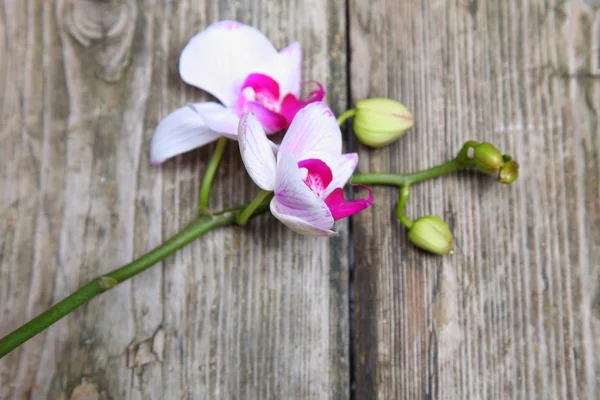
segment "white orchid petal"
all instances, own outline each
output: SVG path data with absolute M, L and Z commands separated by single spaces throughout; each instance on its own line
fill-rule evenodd
M 276 50 L 264 34 L 252 27 L 233 21 L 222 21 L 210 25 L 207 29 L 193 37 L 182 51 L 179 62 L 179 72 L 184 81 L 210 93 L 216 97 L 227 106 L 233 106 L 239 97 L 241 85 L 246 76 L 263 63 L 277 54 Z
M 174 111 L 162 119 L 157 126 L 150 142 L 150 162 L 154 165 L 160 164 L 169 158 L 199 147 L 218 139 L 221 135 L 207 127 L 204 121 L 195 110 L 201 110 L 206 113 L 217 112 L 224 107 L 214 102 L 207 102 L 185 106 Z
M 271 142 L 267 137 L 264 130 L 253 113 L 247 113 L 241 119 L 239 125 L 238 137 L 241 156 L 244 164 L 251 178 L 261 189 L 272 191 L 275 185 L 275 173 L 276 163 L 275 156 L 272 149 Z
M 341 154 L 342 146 L 341 132 L 338 125 L 335 117 L 327 105 L 321 102 L 316 102 L 308 105 L 297 113 L 284 138 L 280 146 L 280 153 L 290 152 L 298 160 L 302 160 L 312 158 L 321 159 L 327 163 L 333 158 L 337 158 Z
M 217 111 L 206 111 L 198 110 L 199 115 L 204 121 L 207 127 L 216 132 L 221 133 L 231 139 L 237 140 L 237 133 L 240 119 L 232 108 L 223 107 L 223 108 Z
M 289 228 L 296 232 L 304 235 L 317 237 L 322 236 L 334 236 L 338 233 L 328 229 L 321 229 L 299 218 L 292 215 L 282 213 L 279 211 L 282 207 L 276 198 L 273 198 L 270 204 L 270 208 L 273 215 Z

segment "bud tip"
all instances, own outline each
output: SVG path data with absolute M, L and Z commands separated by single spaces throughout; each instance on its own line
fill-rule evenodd
M 519 164 L 514 160 L 510 160 L 501 168 L 498 176 L 498 180 L 500 183 L 509 184 L 517 180 L 519 173 Z

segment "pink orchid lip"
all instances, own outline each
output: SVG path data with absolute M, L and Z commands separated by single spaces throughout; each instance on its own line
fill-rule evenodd
M 298 167 L 302 170 L 306 171 L 306 176 L 302 177 L 307 186 L 321 198 L 331 182 L 333 178 L 332 171 L 324 161 L 317 159 L 306 159 L 298 162 Z
M 244 91 L 249 88 L 253 90 L 254 100 L 262 104 L 275 112 L 279 108 L 280 90 L 279 83 L 271 77 L 260 73 L 251 73 L 245 80 L 241 88 L 242 92 L 238 104 L 246 98 Z
M 280 93 L 279 83 L 269 76 L 258 73 L 253 73 L 247 76 L 242 86 L 240 95 L 234 108 L 237 115 L 241 117 L 244 113 L 253 112 L 268 134 L 277 132 L 287 127 L 287 121 L 279 112 L 280 107 L 279 103 Z
M 256 117 L 264 129 L 266 134 L 270 134 L 278 132 L 287 127 L 286 121 L 284 117 L 280 114 L 276 112 L 269 109 L 263 105 L 258 102 L 252 101 L 248 101 L 245 105 L 249 112 L 252 112 Z
M 354 186 L 361 186 L 368 190 L 369 196 L 367 199 L 361 198 L 354 200 L 346 200 L 344 197 L 344 193 L 342 188 L 335 189 L 324 201 L 329 208 L 335 221 L 343 218 L 348 217 L 362 211 L 370 206 L 373 201 L 373 194 L 369 187 L 364 185 L 351 185 Z

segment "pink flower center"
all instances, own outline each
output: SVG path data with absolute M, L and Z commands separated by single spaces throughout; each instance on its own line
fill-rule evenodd
M 322 100 L 325 94 L 322 86 L 317 83 L 319 88 L 309 94 L 307 99 L 299 100 L 293 93 L 288 93 L 282 98 L 279 83 L 269 76 L 258 73 L 254 73 L 247 76 L 241 87 L 241 92 L 234 108 L 235 112 L 239 117 L 248 112 L 253 112 L 261 124 L 265 129 L 266 133 L 273 133 L 286 128 L 290 125 L 294 117 L 298 111 L 310 103 Z
M 283 129 L 288 126 L 286 118 L 280 114 L 281 105 L 279 84 L 272 78 L 263 74 L 254 73 L 249 75 L 244 82 L 242 86 L 240 95 L 234 109 L 236 113 L 239 117 L 248 112 L 253 112 L 265 130 L 267 134 L 274 133 Z
M 299 162 L 298 165 L 301 171 L 303 181 L 307 184 L 307 186 L 321 198 L 324 196 L 325 191 L 331 182 L 332 180 L 332 171 L 324 161 L 317 159 L 308 159 Z
M 236 112 L 240 117 L 252 109 L 251 103 L 256 103 L 271 111 L 278 113 L 281 108 L 279 84 L 272 78 L 263 74 L 254 73 L 249 75 L 244 82 L 241 88 L 241 92 L 236 105 Z

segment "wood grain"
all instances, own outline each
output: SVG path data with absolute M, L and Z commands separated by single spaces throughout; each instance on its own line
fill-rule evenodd
M 355 218 L 335 224 L 340 236 L 329 240 L 308 239 L 290 232 L 271 217 L 262 216 L 245 229 L 231 228 L 216 230 L 150 270 L 94 300 L 0 361 L 0 399 L 109 399 L 330 398 L 339 399 L 470 398 L 597 398 L 600 387 L 600 192 L 600 130 L 600 3 L 595 0 L 517 0 L 349 1 L 333 0 L 244 2 L 192 0 L 5 0 L 0 12 L 0 335 L 4 335 L 93 277 L 121 265 L 162 242 L 194 219 L 200 181 L 212 146 L 180 156 L 158 168 L 148 165 L 147 148 L 153 129 L 163 116 L 186 102 L 209 99 L 203 92 L 183 84 L 176 69 L 179 53 L 189 38 L 215 20 L 232 18 L 257 26 L 280 48 L 297 39 L 304 45 L 304 77 L 326 83 L 329 102 L 337 114 L 346 108 L 348 88 L 352 101 L 380 95 L 401 100 L 415 112 L 416 126 L 404 139 L 384 149 L 368 150 L 348 135 L 348 147 L 360 153 L 360 170 L 409 172 L 448 160 L 468 138 L 492 142 L 521 162 L 521 178 L 511 186 L 498 185 L 492 178 L 469 172 L 415 186 L 407 210 L 409 216 L 440 215 L 455 232 L 456 255 L 442 258 L 426 255 L 407 243 L 405 231 L 395 219 L 396 190 L 375 187 L 375 205 Z M 236 146 L 228 146 L 211 203 L 218 209 L 251 199 L 257 190 L 243 171 Z
M 599 243 L 600 226 L 598 113 L 600 106 L 598 35 L 600 16 L 597 2 L 571 1 L 377 1 L 370 3 L 354 0 L 350 2 L 350 76 L 352 101 L 381 95 L 403 100 L 416 114 L 416 128 L 394 146 L 373 151 L 358 145 L 361 170 L 409 171 L 430 166 L 452 157 L 467 139 L 490 141 L 521 161 L 521 179 L 509 187 L 498 185 L 490 178 L 468 173 L 415 186 L 407 213 L 414 217 L 430 214 L 442 216 L 454 230 L 457 252 L 453 257 L 427 257 L 407 243 L 404 229 L 394 219 L 394 207 L 399 195 L 392 189 L 377 189 L 375 206 L 352 221 L 355 255 L 353 296 L 355 300 L 353 351 L 356 398 L 597 398 L 600 385 Z
M 345 6 L 341 0 L 268 2 L 259 3 L 155 0 L 83 1 L 6 0 L 0 8 L 0 83 L 2 88 L 0 166 L 0 335 L 4 335 L 95 276 L 112 269 L 151 249 L 194 219 L 200 181 L 212 146 L 179 157 L 158 168 L 148 165 L 147 150 L 152 131 L 161 117 L 188 101 L 199 101 L 209 98 L 200 91 L 183 84 L 177 73 L 178 55 L 189 38 L 215 20 L 230 18 L 246 22 L 264 31 L 279 49 L 296 39 L 304 45 L 304 78 L 322 81 L 328 89 L 328 99 L 337 113 L 346 105 Z M 150 270 L 84 306 L 0 361 L 0 398 L 157 398 L 343 398 L 348 396 L 348 292 L 347 223 L 338 224 L 339 237 L 330 241 L 310 239 L 291 233 L 272 218 L 262 217 L 246 229 L 223 229 L 210 234 Z M 257 190 L 245 174 L 235 145 L 229 145 L 212 200 L 216 209 L 249 200 Z

